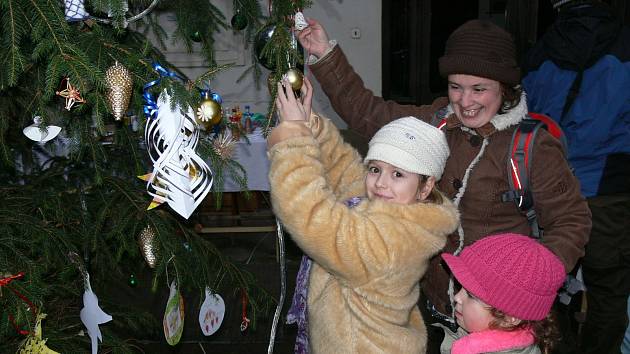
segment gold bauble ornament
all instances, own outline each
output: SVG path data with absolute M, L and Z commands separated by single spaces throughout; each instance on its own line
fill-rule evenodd
M 197 122 L 202 125 L 208 130 L 213 126 L 219 124 L 222 118 L 222 109 L 221 105 L 207 94 L 205 94 L 197 111 Z
M 109 88 L 107 95 L 108 102 L 116 121 L 121 121 L 126 112 L 129 104 L 133 86 L 133 82 L 129 70 L 117 62 L 107 70 L 105 74 L 105 79 Z
M 151 226 L 147 225 L 140 233 L 138 239 L 138 243 L 142 254 L 145 260 L 150 268 L 155 268 L 157 261 L 158 255 L 156 243 L 156 235 L 154 230 Z
M 303 84 L 303 76 L 302 72 L 295 68 L 291 68 L 285 73 L 284 78 L 286 78 L 294 91 L 300 91 L 301 88 Z

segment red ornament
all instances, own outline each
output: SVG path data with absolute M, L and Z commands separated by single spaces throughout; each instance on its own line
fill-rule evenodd
M 14 289 L 8 286 L 13 280 L 20 279 L 24 277 L 24 272 L 19 272 L 17 274 L 2 278 L 0 278 L 0 287 L 6 287 L 10 290 L 24 302 L 28 305 L 32 312 L 34 317 L 36 314 L 37 309 L 33 303 L 25 296 Z M 20 329 L 15 320 L 12 314 L 9 314 L 8 317 L 11 323 L 14 327 L 17 333 L 21 335 L 28 335 L 31 331 Z
M 241 288 L 242 311 L 242 321 L 240 326 L 240 330 L 243 334 L 248 328 L 250 321 L 251 320 L 247 318 L 247 312 L 248 298 L 247 293 L 245 288 Z

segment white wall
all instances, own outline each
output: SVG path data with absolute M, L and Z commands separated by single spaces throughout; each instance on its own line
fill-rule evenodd
M 304 11 L 306 16 L 314 18 L 323 25 L 331 39 L 336 39 L 355 69 L 362 78 L 367 88 L 371 89 L 376 95 L 380 95 L 382 86 L 381 15 L 381 0 L 315 0 L 312 7 Z M 334 112 L 329 102 L 316 83 L 316 87 L 314 109 L 326 115 L 335 121 L 339 127 L 346 128 L 345 124 Z M 360 38 L 352 39 L 351 34 L 353 29 L 359 29 Z
M 366 86 L 380 96 L 381 90 L 381 0 L 314 0 L 311 8 L 305 9 L 304 14 L 321 22 L 326 29 L 331 39 L 336 39 L 348 57 L 350 62 L 363 79 Z M 224 100 L 223 108 L 240 104 L 241 109 L 246 105 L 250 105 L 253 112 L 266 112 L 270 98 L 266 84 L 268 71 L 263 68 L 260 89 L 256 89 L 252 74 L 248 74 L 239 84 L 235 82 L 251 64 L 251 45 L 245 43 L 242 34 L 229 30 L 225 33 L 215 35 L 218 62 L 236 62 L 237 66 L 219 73 L 211 84 L 211 88 L 221 94 Z M 207 67 L 197 55 L 185 53 L 183 48 L 169 42 L 168 59 L 192 79 L 196 78 L 207 71 Z M 341 128 L 347 127 L 335 113 L 318 85 L 314 83 L 316 87 L 314 99 L 314 110 L 330 117 Z M 213 0 L 213 4 L 222 9 L 229 23 L 233 13 L 231 0 Z M 161 21 L 168 32 L 169 17 L 165 14 Z M 359 29 L 360 38 L 354 40 L 351 35 L 353 29 Z M 261 0 L 264 4 L 267 0 Z

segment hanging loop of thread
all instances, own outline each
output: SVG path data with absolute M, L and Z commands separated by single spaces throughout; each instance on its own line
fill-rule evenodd
M 2 278 L 0 278 L 0 288 L 6 287 L 10 290 L 28 306 L 32 313 L 35 319 L 36 316 L 37 307 L 25 296 L 15 289 L 9 286 L 10 283 L 15 280 L 22 279 L 26 273 L 20 272 L 17 274 Z M 18 334 L 22 335 L 26 335 L 31 334 L 29 330 L 20 329 L 13 315 L 9 313 L 8 316 L 10 322 L 15 329 Z
M 171 281 L 170 283 L 168 268 L 169 264 L 175 257 L 174 253 L 167 261 L 166 263 L 165 270 L 166 274 L 167 286 L 170 287 Z M 177 268 L 174 264 L 173 266 L 175 267 L 175 273 L 177 283 L 179 286 L 179 278 Z

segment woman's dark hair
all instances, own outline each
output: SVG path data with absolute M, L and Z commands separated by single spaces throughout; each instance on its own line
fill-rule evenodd
M 490 311 L 494 319 L 489 326 L 490 329 L 495 329 L 505 331 L 511 331 L 530 328 L 535 338 L 535 342 L 538 346 L 543 354 L 551 353 L 554 347 L 560 339 L 560 335 L 555 315 L 552 310 L 543 320 L 533 321 L 527 321 L 523 320 L 516 325 L 509 325 L 506 318 L 508 315 L 497 309 L 491 307 Z
M 502 95 L 502 104 L 500 109 L 498 113 L 501 114 L 507 113 L 508 111 L 517 106 L 520 102 L 523 90 L 521 85 L 511 86 L 504 83 L 500 83 Z

